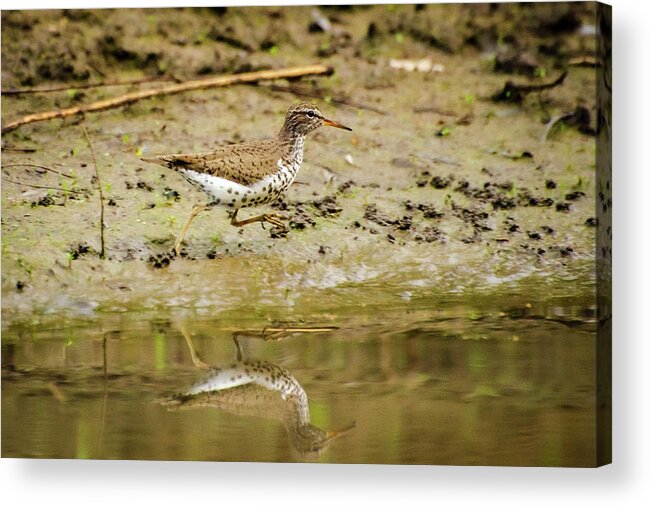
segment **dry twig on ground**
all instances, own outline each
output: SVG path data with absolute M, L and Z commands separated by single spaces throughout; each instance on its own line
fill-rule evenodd
M 114 108 L 148 98 L 179 93 L 194 90 L 225 86 L 242 83 L 249 83 L 264 80 L 271 80 L 283 78 L 296 78 L 309 75 L 329 74 L 333 70 L 327 66 L 318 64 L 314 65 L 260 71 L 236 74 L 227 76 L 218 76 L 178 83 L 159 88 L 138 91 L 109 99 L 102 100 L 84 105 L 32 114 L 23 117 L 9 122 L 2 127 L 3 134 L 24 125 L 41 121 L 46 121 L 57 118 L 64 118 L 81 114 Z
M 8 164 L 2 165 L 2 168 L 19 167 L 28 167 L 40 169 L 57 174 L 64 177 L 68 178 L 73 179 L 73 176 L 42 165 L 29 163 L 12 163 Z
M 328 96 L 328 92 L 324 90 L 316 88 L 309 89 L 307 88 L 301 88 L 294 86 L 284 86 L 271 84 L 267 87 L 274 91 L 290 93 L 298 96 L 305 97 L 324 99 Z M 343 96 L 331 96 L 331 101 L 336 104 L 340 104 L 358 109 L 367 110 L 382 115 L 386 115 L 386 112 L 372 106 L 353 101 Z
M 41 93 L 49 93 L 63 91 L 71 91 L 83 89 L 107 87 L 124 86 L 134 85 L 154 82 L 167 81 L 174 81 L 178 82 L 178 80 L 170 76 L 155 76 L 139 79 L 120 81 L 107 81 L 96 83 L 88 83 L 71 86 L 67 85 L 50 87 L 34 88 L 10 89 L 2 90 L 2 95 L 17 95 Z
M 82 124 L 82 128 L 89 146 L 94 166 L 100 200 L 100 251 L 99 255 L 100 259 L 105 259 L 105 238 L 104 215 L 104 203 L 103 192 L 96 159 L 90 138 L 86 129 Z
M 507 81 L 502 90 L 493 95 L 492 100 L 496 102 L 521 102 L 527 94 L 534 92 L 538 92 L 550 89 L 560 85 L 563 83 L 568 73 L 565 70 L 557 79 L 552 82 L 534 85 L 522 85 Z

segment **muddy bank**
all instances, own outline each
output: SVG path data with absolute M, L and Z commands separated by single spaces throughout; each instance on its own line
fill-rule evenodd
M 118 110 L 27 126 L 3 136 L 2 165 L 35 164 L 59 173 L 24 165 L 2 168 L 2 276 L 3 320 L 10 321 L 32 314 L 67 311 L 83 314 L 160 307 L 209 308 L 219 312 L 240 308 L 283 308 L 288 313 L 358 304 L 395 304 L 406 301 L 433 302 L 455 297 L 492 298 L 514 293 L 531 298 L 589 298 L 594 291 L 595 197 L 594 68 L 583 65 L 594 52 L 594 17 L 589 5 L 560 6 L 448 5 L 335 8 L 300 8 L 103 10 L 99 25 L 96 11 L 3 12 L 2 89 L 67 85 L 67 92 L 2 96 L 3 122 L 28 113 L 93 101 L 138 88 L 80 88 L 82 84 L 110 79 L 186 79 L 204 75 L 323 62 L 334 68 L 333 76 L 267 85 L 208 90 L 139 102 Z M 138 161 L 141 155 L 205 151 L 219 144 L 269 137 L 279 129 L 287 106 L 307 95 L 323 97 L 315 100 L 328 116 L 354 128 L 352 134 L 323 128 L 307 140 L 304 165 L 285 199 L 271 208 L 288 216 L 288 231 L 254 226 L 236 231 L 221 208 L 199 216 L 188 233 L 180 258 L 172 254 L 173 242 L 193 205 L 206 199 L 174 172 Z M 106 260 L 99 260 L 99 207 L 93 162 L 80 123 L 88 129 L 97 158 L 105 198 Z M 508 81 L 527 87 L 553 82 L 564 71 L 569 72 L 560 85 L 523 95 L 519 101 L 493 101 Z

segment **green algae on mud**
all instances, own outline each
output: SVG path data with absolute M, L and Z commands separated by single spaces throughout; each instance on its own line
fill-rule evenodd
M 148 100 L 81 119 L 93 140 L 106 197 L 107 259 L 99 262 L 98 205 L 90 154 L 77 118 L 28 126 L 3 136 L 3 147 L 34 147 L 33 153 L 3 150 L 3 163 L 37 163 L 74 175 L 72 180 L 30 169 L 5 169 L 2 177 L 61 190 L 28 187 L 2 182 L 2 322 L 40 313 L 115 311 L 168 307 L 234 309 L 240 307 L 293 309 L 371 304 L 390 305 L 419 300 L 432 303 L 460 298 L 491 300 L 519 294 L 523 301 L 565 297 L 587 299 L 594 296 L 595 139 L 567 126 L 541 142 L 546 120 L 581 105 L 595 116 L 594 69 L 572 67 L 563 85 L 524 100 L 523 104 L 496 104 L 487 99 L 511 78 L 493 64 L 500 50 L 493 39 L 511 42 L 511 49 L 533 53 L 539 80 L 579 52 L 590 52 L 595 40 L 574 31 L 551 33 L 524 15 L 518 6 L 449 6 L 380 6 L 328 12 L 336 29 L 331 34 L 308 29 L 309 8 L 230 9 L 212 13 L 202 10 L 108 10 L 97 25 L 93 11 L 3 11 L 3 88 L 61 83 L 72 85 L 94 79 L 92 68 L 121 79 L 160 74 L 180 77 L 323 61 L 335 69 L 333 76 L 303 83 L 309 91 L 314 84 L 327 92 L 319 107 L 355 130 L 350 140 L 320 132 L 307 139 L 305 163 L 280 208 L 292 218 L 287 236 L 259 228 L 236 231 L 219 210 L 197 218 L 180 259 L 169 255 L 175 237 L 194 204 L 206 199 L 175 173 L 140 163 L 139 156 L 159 153 L 205 151 L 219 143 L 266 137 L 276 132 L 294 96 L 264 87 L 243 86 Z M 70 93 L 2 97 L 3 120 L 31 112 L 105 98 L 115 92 L 103 87 Z M 443 72 L 408 72 L 390 67 L 391 58 L 430 59 L 442 66 Z M 331 98 L 344 95 L 386 113 L 335 105 Z M 16 67 L 21 51 L 44 55 L 40 65 Z M 591 23 L 589 7 L 576 5 L 571 13 L 581 23 Z M 54 70 L 49 62 L 55 56 L 65 63 Z M 548 15 L 541 5 L 538 20 Z M 243 22 L 254 19 L 251 30 Z

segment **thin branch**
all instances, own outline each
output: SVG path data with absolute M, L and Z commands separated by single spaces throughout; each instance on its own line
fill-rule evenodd
M 15 95 L 41 93 L 46 93 L 84 89 L 104 87 L 126 86 L 130 85 L 141 84 L 152 82 L 169 81 L 177 81 L 174 77 L 164 76 L 157 77 L 157 76 L 123 81 L 112 81 L 93 83 L 80 84 L 76 86 L 67 85 L 63 86 L 36 88 L 12 89 L 2 90 L 2 95 Z
M 568 66 L 585 67 L 595 67 L 599 66 L 599 62 L 592 56 L 585 56 L 573 58 L 568 61 Z
M 293 86 L 283 86 L 270 84 L 267 87 L 274 91 L 289 93 L 299 96 L 322 99 L 330 94 L 324 90 L 318 89 L 306 89 Z M 386 115 L 386 112 L 369 105 L 364 104 L 354 101 L 342 96 L 331 96 L 332 102 L 362 110 L 367 110 L 382 115 Z
M 23 153 L 33 153 L 37 151 L 37 149 L 35 148 L 28 148 L 8 147 L 2 147 L 2 151 L 20 152 Z
M 104 259 L 105 255 L 104 214 L 104 200 L 102 188 L 96 158 L 90 138 L 86 128 L 82 124 L 82 128 L 89 146 L 94 166 L 100 200 L 100 251 L 99 255 L 100 259 Z
M 496 102 L 521 102 L 527 94 L 534 92 L 539 92 L 553 88 L 562 84 L 567 76 L 568 72 L 565 71 L 554 81 L 542 84 L 532 85 L 523 85 L 514 83 L 511 81 L 507 81 L 502 90 L 493 95 L 492 100 Z
M 80 194 L 84 194 L 86 192 L 77 190 L 67 189 L 63 189 L 61 188 L 42 185 L 31 184 L 15 180 L 10 179 L 3 176 L 2 179 L 10 183 L 21 185 L 28 187 L 41 189 L 54 190 L 58 191 L 76 193 Z
M 318 65 L 295 67 L 273 70 L 266 70 L 194 80 L 153 89 L 139 91 L 108 99 L 97 101 L 89 104 L 28 115 L 22 118 L 8 122 L 2 128 L 2 134 L 13 130 L 23 125 L 58 118 L 65 118 L 71 116 L 114 108 L 144 99 L 195 90 L 231 85 L 241 83 L 246 83 L 283 78 L 295 78 L 309 75 L 330 74 L 332 69 L 324 65 Z
M 74 177 L 51 168 L 44 166 L 36 164 L 26 163 L 14 163 L 2 165 L 2 168 L 14 167 L 18 167 L 22 166 L 42 169 L 53 173 L 58 174 L 67 178 L 74 179 Z
M 110 332 L 106 332 L 103 336 L 102 344 L 103 352 L 103 385 L 104 385 L 100 419 L 100 424 L 97 443 L 97 453 L 99 457 L 101 454 L 106 415 L 106 410 L 108 395 L 108 378 L 107 355 L 107 336 Z

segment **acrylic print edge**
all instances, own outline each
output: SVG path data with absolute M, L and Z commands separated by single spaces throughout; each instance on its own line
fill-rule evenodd
M 597 292 L 597 315 L 598 319 L 596 353 L 596 467 L 612 463 L 612 121 L 612 6 L 597 2 L 596 7 L 597 46 L 596 63 L 596 94 L 597 98 L 596 125 L 596 215 L 598 220 L 596 248 Z

